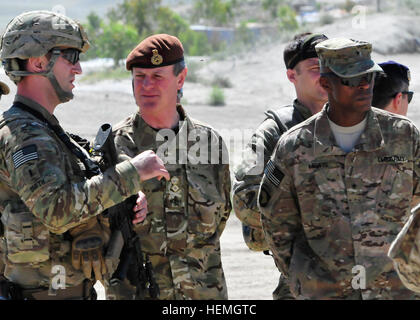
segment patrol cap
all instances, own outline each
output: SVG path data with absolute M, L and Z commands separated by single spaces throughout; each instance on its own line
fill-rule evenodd
M 0 95 L 7 95 L 10 91 L 9 87 L 7 86 L 8 85 L 0 81 Z
M 381 72 L 383 71 L 380 66 L 371 59 L 372 45 L 368 42 L 342 38 L 333 38 L 324 41 L 316 45 L 315 49 L 320 59 L 320 68 L 327 67 L 338 76 L 344 78 L 349 78 L 373 72 Z
M 404 82 L 405 82 L 408 86 L 411 79 L 410 71 L 408 67 L 394 61 L 390 60 L 391 61 L 384 62 L 379 64 L 379 65 L 383 70 L 388 77 L 398 79 Z
M 301 61 L 311 58 L 318 58 L 317 54 L 315 50 L 315 46 L 319 43 L 328 39 L 324 34 L 316 34 L 309 33 L 305 34 L 301 34 L 294 37 L 293 41 L 290 42 L 284 50 L 283 55 L 285 65 L 287 69 L 292 69 Z
M 133 67 L 148 68 L 156 68 L 175 64 L 184 60 L 184 50 L 180 41 L 177 37 L 166 34 L 157 34 L 149 37 L 140 42 L 129 54 L 126 60 L 126 69 L 130 71 Z

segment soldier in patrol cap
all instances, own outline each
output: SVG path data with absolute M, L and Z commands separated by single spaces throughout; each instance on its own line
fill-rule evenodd
M 6 244 L 4 278 L 0 282 L 0 299 L 27 299 L 32 300 L 55 299 L 95 299 L 96 295 L 93 286 L 95 280 L 101 280 L 103 275 L 114 270 L 108 270 L 102 255 L 108 237 L 105 219 L 99 213 L 140 191 L 140 182 L 158 176 L 170 178 L 161 161 L 151 150 L 129 161 L 125 161 L 101 173 L 98 167 L 81 147 L 62 128 L 53 113 L 58 104 L 72 99 L 75 76 L 82 72 L 79 61 L 79 54 L 88 50 L 89 42 L 80 24 L 65 16 L 50 11 L 31 11 L 19 15 L 8 24 L 1 40 L 1 57 L 7 75 L 17 84 L 17 93 L 13 105 L 0 116 L 0 146 L 1 153 L 0 172 L 0 204 L 1 220 L 4 227 Z
M 412 207 L 419 202 L 420 150 L 419 132 L 415 125 L 406 118 L 372 107 L 371 103 L 375 74 L 383 70 L 371 58 L 371 43 L 335 37 L 315 46 L 320 60 L 321 84 L 328 93 L 328 102 L 319 113 L 296 126 L 283 135 L 266 167 L 259 194 L 259 204 L 262 214 L 262 224 L 266 238 L 278 268 L 289 279 L 291 291 L 297 299 L 409 299 L 416 298 L 414 294 L 403 286 L 387 254 L 390 245 L 408 217 Z
M 375 84 L 373 92 L 372 106 L 391 112 L 405 116 L 407 115 L 408 109 L 408 105 L 411 101 L 414 93 L 408 89 L 411 78 L 409 68 L 403 65 L 393 61 L 387 61 L 378 65 L 383 69 L 384 74 L 378 76 L 375 80 Z
M 231 186 L 227 150 L 225 145 L 218 133 L 208 125 L 191 118 L 177 101 L 187 75 L 183 47 L 178 38 L 165 34 L 156 34 L 145 39 L 127 56 L 126 67 L 132 73 L 134 97 L 139 110 L 114 127 L 115 141 L 120 160 L 129 159 L 144 150 L 151 149 L 162 155 L 166 167 L 171 175 L 170 181 L 165 182 L 154 179 L 142 184 L 142 191 L 146 194 L 148 213 L 144 221 L 136 225 L 136 231 L 141 240 L 143 254 L 150 258 L 160 293 L 159 299 L 227 299 L 227 289 L 221 261 L 220 238 L 231 210 L 230 193 Z M 131 299 L 130 293 L 116 298 Z M 199 149 L 194 137 L 200 136 Z
M 297 98 L 293 102 L 293 104 L 265 112 L 267 117 L 258 127 L 246 149 L 244 158 L 235 171 L 235 179 L 232 192 L 233 200 L 233 207 L 236 215 L 243 223 L 243 234 L 245 242 L 251 250 L 268 252 L 268 246 L 265 240 L 260 220 L 260 215 L 257 203 L 258 190 L 263 174 L 263 168 L 269 159 L 281 135 L 293 126 L 305 120 L 322 109 L 327 100 L 327 92 L 320 86 L 319 60 L 315 50 L 315 45 L 327 39 L 326 35 L 320 34 L 304 33 L 295 36 L 293 40 L 287 45 L 284 51 L 284 62 L 287 70 L 286 75 L 295 88 Z M 281 274 L 277 289 L 273 292 L 273 299 L 293 299 L 285 279 Z M 262 153 L 260 157 L 262 162 L 261 168 L 257 173 L 258 150 Z

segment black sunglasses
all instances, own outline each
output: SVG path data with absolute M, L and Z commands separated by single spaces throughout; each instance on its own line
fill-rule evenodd
M 400 93 L 405 94 L 407 94 L 408 98 L 408 103 L 410 103 L 413 97 L 414 92 L 410 91 L 404 91 Z
M 401 91 L 402 94 L 406 94 L 408 97 L 408 103 L 410 103 L 413 97 L 414 92 L 410 91 Z M 394 98 L 401 92 L 397 92 L 392 95 L 390 97 Z
M 72 48 L 67 48 L 69 49 L 60 49 L 61 55 L 62 57 L 68 61 L 73 65 L 75 65 L 80 59 L 80 51 L 76 49 Z
M 372 82 L 375 77 L 376 73 L 372 72 L 358 76 L 347 78 L 343 78 L 336 75 L 335 73 L 331 72 L 328 72 L 324 73 L 320 73 L 321 76 L 333 76 L 340 79 L 342 85 L 353 87 L 358 87 L 363 82 L 361 81 L 365 81 L 369 84 Z

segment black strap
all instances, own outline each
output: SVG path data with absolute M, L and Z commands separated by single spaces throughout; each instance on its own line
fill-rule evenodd
M 59 138 L 76 157 L 85 165 L 87 178 L 90 178 L 101 173 L 98 165 L 83 152 L 74 144 L 73 144 L 68 135 L 60 126 L 50 124 L 44 116 L 39 112 L 31 108 L 24 104 L 19 102 L 15 102 L 13 106 L 23 110 L 31 114 L 38 119 L 44 122 L 50 129 L 54 131 Z
M 273 119 L 276 123 L 282 132 L 283 133 L 292 127 L 304 121 L 305 119 L 295 107 L 291 106 L 287 106 L 275 110 L 271 109 L 267 110 L 265 113 L 267 117 Z M 292 110 L 289 109 L 292 108 Z

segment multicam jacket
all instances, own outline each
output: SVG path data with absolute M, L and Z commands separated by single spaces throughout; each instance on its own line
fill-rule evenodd
M 393 259 L 395 268 L 397 271 L 401 280 L 407 288 L 415 292 L 420 293 L 420 251 L 419 247 L 420 239 L 420 207 L 418 204 L 412 211 L 412 213 L 409 219 L 392 244 L 389 253 L 389 257 Z
M 412 206 L 419 202 L 420 150 L 418 129 L 406 118 L 373 108 L 367 114 L 367 126 L 352 152 L 346 153 L 337 146 L 328 122 L 327 105 L 322 111 L 297 126 L 281 137 L 275 152 L 267 165 L 259 193 L 259 204 L 262 214 L 262 223 L 266 238 L 273 253 L 277 267 L 289 278 L 292 292 L 298 299 L 414 299 L 414 294 L 403 286 L 387 253 L 392 242 L 407 220 Z
M 257 203 L 258 190 L 263 176 L 264 171 L 262 170 L 257 174 L 252 172 L 256 165 L 254 160 L 258 158 L 255 154 L 258 150 L 263 151 L 263 169 L 271 156 L 280 137 L 285 131 L 285 129 L 290 129 L 295 123 L 303 121 L 311 116 L 311 111 L 296 99 L 292 106 L 287 106 L 279 109 L 278 112 L 285 113 L 290 121 L 283 124 L 286 128 L 280 128 L 276 121 L 272 117 L 268 117 L 262 122 L 253 135 L 250 142 L 246 148 L 245 157 L 241 163 L 235 168 L 235 178 L 232 192 L 233 202 L 233 207 L 236 215 L 242 222 L 245 226 L 249 227 L 250 231 L 251 237 L 245 237 L 245 241 L 251 250 L 259 251 L 268 250 L 268 246 L 263 237 L 259 209 Z
M 222 266 L 219 240 L 231 211 L 230 194 L 231 186 L 227 151 L 219 135 L 210 127 L 188 117 L 179 104 L 178 111 L 181 121 L 177 135 L 170 136 L 167 141 L 145 122 L 137 112 L 114 127 L 115 143 L 120 160 L 133 157 L 144 150 L 153 150 L 163 159 L 171 177 L 170 181 L 153 179 L 142 183 L 142 191 L 146 194 L 148 205 L 147 218 L 135 227 L 141 239 L 142 249 L 149 257 L 152 263 L 156 279 L 160 289 L 160 299 L 227 299 L 227 290 Z M 200 136 L 201 150 L 196 141 L 195 136 Z M 196 155 L 203 161 L 197 165 Z M 212 162 L 206 165 L 210 157 Z M 171 160 L 172 155 L 177 157 Z
M 119 165 L 89 179 L 85 178 L 85 169 L 82 163 L 57 136 L 47 123 L 25 110 L 13 106 L 0 116 L 0 204 L 1 220 L 5 230 L 5 276 L 11 281 L 27 289 L 48 288 L 55 274 L 54 266 L 64 266 L 66 287 L 79 285 L 84 279 L 83 272 L 72 268 L 70 246 L 71 237 L 67 231 L 104 211 L 140 190 L 140 179 L 134 166 L 127 161 Z M 22 96 L 17 96 L 15 102 L 23 104 L 41 114 L 50 125 L 59 126 L 58 120 L 39 104 Z
M 292 106 L 286 106 L 279 109 L 276 112 L 283 116 L 280 120 L 284 124 L 280 127 L 276 120 L 269 116 L 262 122 L 253 135 L 250 142 L 246 148 L 245 157 L 235 170 L 235 178 L 232 190 L 233 208 L 237 217 L 242 221 L 243 227 L 243 234 L 245 242 L 250 249 L 256 251 L 260 251 L 269 250 L 268 245 L 264 238 L 259 209 L 257 204 L 258 192 L 264 171 L 262 169 L 258 175 L 253 170 L 255 167 L 255 161 L 258 157 L 257 153 L 260 149 L 263 153 L 263 169 L 270 158 L 281 135 L 288 129 L 294 125 L 307 119 L 312 115 L 310 110 L 296 99 L 295 99 Z M 280 275 L 279 284 L 273 294 L 273 298 L 277 300 L 282 299 L 291 299 L 291 294 L 286 279 Z

